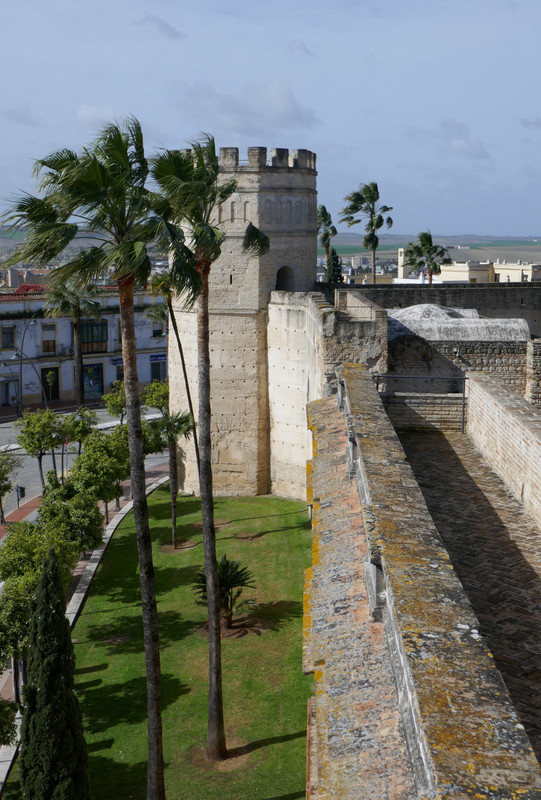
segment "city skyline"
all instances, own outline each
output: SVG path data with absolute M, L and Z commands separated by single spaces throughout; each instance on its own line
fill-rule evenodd
M 214 134 L 218 146 L 237 146 L 243 159 L 249 146 L 304 148 L 317 152 L 318 196 L 337 224 L 344 197 L 364 182 L 378 181 L 382 202 L 393 207 L 393 233 L 406 234 L 428 229 L 441 235 L 536 236 L 541 233 L 541 215 L 537 200 L 541 181 L 541 114 L 534 101 L 537 89 L 537 35 L 541 21 L 541 7 L 532 0 L 451 0 L 378 3 L 339 0 L 330 7 L 319 0 L 262 5 L 244 0 L 207 0 L 179 5 L 169 0 L 118 0 L 113 5 L 101 0 L 83 8 L 63 0 L 29 0 L 25 5 L 6 4 L 1 14 L 5 36 L 0 61 L 5 84 L 0 105 L 1 167 L 0 212 L 17 192 L 37 189 L 31 173 L 34 161 L 59 148 L 81 149 L 104 124 L 134 115 L 142 122 L 148 154 L 161 147 L 184 147 L 203 131 Z

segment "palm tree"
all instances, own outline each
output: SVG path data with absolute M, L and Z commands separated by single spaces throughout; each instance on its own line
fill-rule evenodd
M 108 125 L 88 147 L 77 153 L 67 149 L 60 150 L 37 162 L 34 171 L 40 178 L 40 196 L 22 195 L 7 217 L 12 227 L 27 234 L 26 240 L 11 259 L 11 264 L 22 259 L 43 265 L 65 249 L 80 231 L 93 243 L 53 273 L 56 284 L 73 280 L 81 288 L 93 283 L 105 274 L 117 284 L 119 294 L 122 346 L 134 515 L 139 562 L 147 680 L 148 744 L 147 800 L 164 800 L 160 659 L 154 573 L 145 486 L 144 454 L 137 372 L 133 299 L 134 289 L 147 284 L 151 269 L 148 247 L 153 244 L 160 252 L 170 252 L 178 283 L 184 287 L 190 300 L 194 300 L 200 284 L 199 276 L 191 267 L 193 254 L 185 247 L 183 231 L 172 221 L 170 205 L 163 196 L 146 188 L 150 169 L 145 155 L 142 131 L 137 120 L 130 118 L 122 126 Z
M 99 302 L 91 298 L 95 293 L 93 286 L 81 291 L 72 279 L 62 284 L 57 284 L 49 287 L 47 291 L 47 298 L 44 308 L 47 315 L 53 317 L 71 317 L 73 334 L 74 380 L 74 399 L 76 407 L 80 408 L 84 403 L 84 371 L 81 340 L 81 322 L 83 316 L 99 319 L 101 308 Z
M 192 144 L 192 149 L 187 151 L 165 152 L 153 160 L 152 174 L 176 212 L 178 218 L 190 232 L 189 246 L 201 279 L 201 290 L 197 301 L 198 379 L 199 394 L 198 421 L 200 460 L 199 477 L 202 515 L 209 635 L 209 696 L 206 756 L 209 760 L 220 760 L 227 756 L 223 712 L 220 620 L 220 603 L 216 554 L 211 460 L 210 354 L 209 349 L 209 276 L 212 264 L 220 255 L 225 233 L 217 227 L 218 207 L 232 195 L 236 188 L 236 181 L 220 182 L 219 165 L 214 139 L 210 136 Z M 243 246 L 244 251 L 260 255 L 269 248 L 269 239 L 250 222 L 245 232 Z M 176 283 L 176 268 L 173 263 L 171 270 L 172 279 Z
M 177 323 L 173 308 L 173 299 L 176 295 L 173 278 L 170 272 L 164 271 L 154 275 L 151 280 L 150 289 L 154 297 L 161 296 L 165 302 L 160 305 L 165 305 L 168 312 L 167 321 L 170 321 L 174 332 L 182 370 L 189 411 L 193 419 L 195 419 L 193 405 L 188 378 L 184 354 Z M 193 438 L 197 467 L 199 472 L 200 460 L 197 432 L 194 426 L 193 431 Z M 148 310 L 147 315 L 151 316 L 152 309 L 161 307 L 155 304 L 151 309 Z
M 411 242 L 406 246 L 404 254 L 404 264 L 412 269 L 428 270 L 429 284 L 432 284 L 432 276 L 441 272 L 440 265 L 452 263 L 448 255 L 447 249 L 440 245 L 434 244 L 431 232 L 427 231 L 419 233 L 417 242 Z
M 220 592 L 220 604 L 228 629 L 232 628 L 232 621 L 236 603 L 244 588 L 255 588 L 253 572 L 247 567 L 241 565 L 240 561 L 229 560 L 224 553 L 218 565 Z M 204 570 L 199 569 L 191 587 L 198 598 L 198 602 L 206 603 L 206 578 Z
M 389 228 L 394 224 L 390 216 L 385 217 L 393 208 L 379 204 L 380 198 L 377 182 L 372 182 L 368 184 L 361 184 L 358 190 L 346 196 L 344 200 L 346 204 L 342 210 L 340 222 L 345 222 L 350 227 L 365 220 L 365 234 L 363 241 L 363 246 L 372 252 L 372 283 L 376 285 L 376 252 L 379 245 L 378 231 L 385 225 Z M 360 217 L 356 218 L 357 213 Z
M 332 222 L 331 214 L 329 213 L 324 205 L 319 205 L 317 212 L 317 226 L 320 237 L 320 243 L 325 251 L 325 261 L 327 269 L 329 264 L 331 255 L 330 251 L 332 238 L 337 235 L 337 231 Z

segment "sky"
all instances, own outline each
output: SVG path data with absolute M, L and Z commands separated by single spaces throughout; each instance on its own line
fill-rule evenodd
M 148 154 L 160 148 L 184 147 L 204 132 L 214 135 L 218 146 L 237 146 L 243 159 L 249 146 L 304 148 L 317 153 L 318 197 L 338 223 L 344 197 L 362 184 L 377 181 L 382 202 L 393 207 L 393 234 L 413 234 L 429 229 L 436 235 L 540 236 L 541 232 L 541 106 L 539 36 L 541 28 L 541 3 L 537 0 L 272 0 L 97 0 L 81 4 L 70 0 L 3 0 L 0 10 L 2 87 L 0 94 L 0 213 L 19 192 L 36 192 L 32 171 L 34 161 L 60 148 L 81 149 L 106 124 L 132 115 L 141 120 Z

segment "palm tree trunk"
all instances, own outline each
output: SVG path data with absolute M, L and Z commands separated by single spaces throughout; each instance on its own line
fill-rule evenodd
M 74 400 L 77 408 L 80 408 L 84 403 L 84 371 L 81 341 L 81 324 L 79 311 L 78 308 L 73 317 L 73 342 L 74 364 Z
M 43 454 L 37 456 L 38 466 L 39 475 L 42 487 L 42 491 L 45 487 L 45 483 L 43 471 L 43 463 L 42 465 L 43 458 Z
M 202 279 L 202 287 L 197 304 L 199 407 L 200 487 L 203 532 L 204 558 L 207 592 L 209 651 L 209 689 L 206 758 L 210 760 L 221 760 L 227 756 L 223 710 L 220 614 L 219 593 L 214 521 L 211 455 L 210 355 L 209 350 L 209 325 L 208 302 L 210 261 L 199 265 Z
M 376 286 L 376 250 L 372 248 L 372 284 Z
M 174 440 L 169 442 L 169 482 L 171 505 L 172 542 L 173 547 L 176 548 L 176 526 L 177 506 L 178 484 L 177 444 L 178 443 Z
M 187 373 L 185 360 L 183 350 L 176 320 L 173 309 L 171 300 L 167 299 L 167 303 L 169 311 L 169 317 L 171 321 L 175 335 L 182 369 L 189 410 L 193 421 L 195 421 L 194 411 Z M 193 439 L 195 451 L 198 474 L 200 470 L 200 458 L 197 431 L 194 426 L 193 433 Z
M 165 800 L 161 707 L 161 678 L 158 623 L 155 588 L 155 581 L 145 484 L 144 451 L 138 383 L 133 304 L 134 277 L 127 277 L 118 281 L 121 323 L 122 351 L 126 397 L 126 407 L 133 501 L 133 508 L 140 573 L 146 676 L 148 723 L 147 800 Z

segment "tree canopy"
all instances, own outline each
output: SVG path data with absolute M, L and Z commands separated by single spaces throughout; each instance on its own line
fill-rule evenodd
M 346 204 L 342 210 L 340 222 L 344 222 L 350 227 L 365 221 L 365 235 L 363 239 L 363 246 L 372 253 L 372 283 L 376 284 L 376 252 L 379 245 L 378 231 L 385 225 L 388 229 L 393 226 L 393 220 L 388 214 L 393 208 L 380 203 L 380 197 L 378 185 L 375 181 L 367 184 L 361 184 L 358 190 L 351 193 L 344 198 Z

